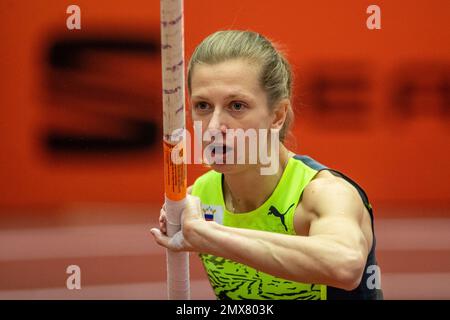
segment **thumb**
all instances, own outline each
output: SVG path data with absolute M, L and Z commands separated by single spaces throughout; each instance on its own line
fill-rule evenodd
M 156 242 L 161 246 L 168 248 L 169 239 L 171 239 L 165 235 L 157 228 L 152 228 L 150 231 Z
M 185 250 L 185 242 L 183 234 L 181 230 L 176 233 L 172 236 L 174 237 L 169 237 L 163 234 L 160 230 L 156 228 L 153 228 L 150 230 L 156 242 L 160 245 L 168 249 L 176 252 Z

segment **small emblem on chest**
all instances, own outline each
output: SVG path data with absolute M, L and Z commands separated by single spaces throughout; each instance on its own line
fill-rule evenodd
M 214 221 L 220 224 L 222 224 L 223 216 L 223 208 L 222 206 L 212 205 L 202 205 L 202 210 L 206 221 Z

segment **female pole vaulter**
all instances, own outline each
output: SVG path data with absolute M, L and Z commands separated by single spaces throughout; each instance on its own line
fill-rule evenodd
M 175 251 L 189 251 L 199 253 L 212 286 L 218 299 L 382 299 L 376 256 L 373 213 L 368 197 L 360 186 L 344 174 L 325 166 L 305 155 L 298 155 L 286 148 L 283 143 L 293 116 L 291 101 L 292 87 L 292 75 L 289 63 L 268 39 L 253 31 L 217 31 L 199 44 L 190 60 L 187 77 L 192 119 L 201 122 L 204 131 L 225 135 L 228 130 L 236 129 L 251 130 L 266 130 L 279 132 L 279 149 L 275 155 L 279 165 L 273 174 L 261 174 L 262 165 L 260 159 L 255 163 L 236 163 L 227 159 L 226 155 L 236 147 L 229 143 L 215 144 L 212 153 L 217 160 L 211 164 L 211 170 L 197 179 L 189 189 L 182 217 L 182 230 L 172 237 L 167 236 L 166 213 L 163 206 L 160 218 L 160 228 L 150 230 L 156 242 L 162 246 Z M 261 145 L 271 145 L 268 134 L 265 139 Z

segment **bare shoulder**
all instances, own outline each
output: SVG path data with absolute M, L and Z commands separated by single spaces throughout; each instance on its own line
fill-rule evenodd
M 345 207 L 347 213 L 360 214 L 362 213 L 364 206 L 361 198 L 356 188 L 343 178 L 336 176 L 325 170 L 318 173 L 314 179 L 306 186 L 303 192 L 301 202 L 304 209 L 312 212 L 318 215 L 328 214 L 330 210 L 326 210 L 332 206 L 337 209 L 340 208 Z
M 312 224 L 316 221 L 323 219 L 331 219 L 335 221 L 352 221 L 360 227 L 371 244 L 371 221 L 370 216 L 356 188 L 342 177 L 336 176 L 325 170 L 318 173 L 315 178 L 308 183 L 303 192 L 294 217 L 294 227 L 298 235 L 309 235 Z

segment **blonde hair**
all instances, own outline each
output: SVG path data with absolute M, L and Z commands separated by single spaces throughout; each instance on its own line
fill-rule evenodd
M 279 101 L 286 98 L 291 100 L 292 92 L 292 74 L 290 65 L 282 53 L 274 47 L 273 43 L 259 33 L 249 31 L 227 30 L 213 33 L 203 40 L 196 48 L 188 64 L 187 77 L 187 81 L 189 94 L 191 94 L 191 89 L 192 73 L 196 64 L 214 64 L 223 62 L 228 60 L 241 58 L 246 59 L 261 65 L 260 83 L 266 93 L 269 107 L 272 110 Z M 291 105 L 290 104 L 284 124 L 279 134 L 281 141 L 284 141 L 294 116 Z

